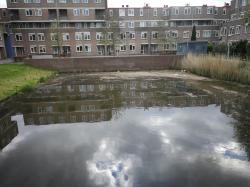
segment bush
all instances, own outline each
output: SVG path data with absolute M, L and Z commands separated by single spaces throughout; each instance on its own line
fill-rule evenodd
M 24 92 L 22 93 L 26 92 L 30 92 L 34 90 L 34 87 L 32 85 L 28 84 L 29 85 L 26 85 L 21 88 L 21 92 Z
M 248 43 L 246 47 L 246 51 L 247 57 L 250 61 L 250 43 Z
M 207 53 L 209 54 L 213 52 L 213 44 L 211 43 L 209 43 L 207 49 Z
M 227 53 L 227 44 L 225 43 L 221 43 L 216 45 L 215 44 L 213 52 L 216 54 L 222 55 L 226 55 Z

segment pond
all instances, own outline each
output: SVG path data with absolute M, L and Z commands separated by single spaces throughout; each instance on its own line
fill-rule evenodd
M 223 186 L 232 187 L 250 187 L 250 100 L 249 91 L 242 87 L 240 91 L 228 89 L 206 82 L 198 81 L 190 81 L 172 78 L 146 77 L 141 77 L 122 79 L 105 78 L 94 75 L 66 76 L 62 75 L 54 80 L 42 85 L 31 93 L 24 94 L 1 106 L 0 137 L 0 187 L 7 187 L 45 187 L 49 186 L 58 187 L 95 187 L 99 186 L 104 187 L 195 187 L 219 187 Z

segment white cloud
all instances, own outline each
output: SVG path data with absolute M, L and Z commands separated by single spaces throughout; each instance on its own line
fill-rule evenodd
M 5 8 L 6 6 L 6 0 L 0 0 L 0 8 Z

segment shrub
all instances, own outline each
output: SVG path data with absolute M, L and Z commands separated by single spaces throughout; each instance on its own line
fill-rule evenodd
M 207 53 L 209 54 L 213 52 L 213 44 L 211 43 L 209 43 L 207 49 Z

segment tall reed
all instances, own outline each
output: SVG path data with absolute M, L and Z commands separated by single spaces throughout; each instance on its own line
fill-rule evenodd
M 222 56 L 202 55 L 198 55 L 188 54 L 184 59 L 182 64 L 182 68 L 192 73 L 216 79 L 228 81 L 239 82 L 245 84 L 250 84 L 250 63 L 245 61 L 242 61 L 236 58 L 227 59 L 226 57 Z

